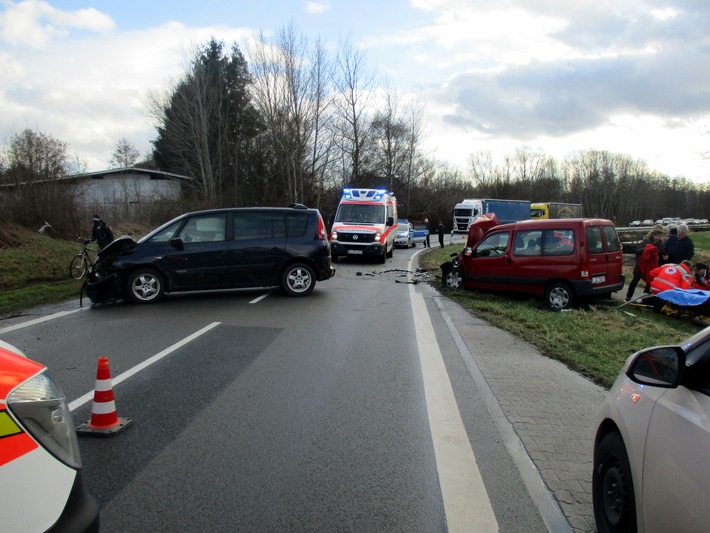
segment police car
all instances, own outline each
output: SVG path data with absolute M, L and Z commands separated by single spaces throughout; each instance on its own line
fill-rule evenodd
M 99 530 L 99 510 L 96 501 L 84 489 L 81 473 L 81 462 L 75 428 L 65 396 L 48 374 L 44 366 L 25 357 L 19 349 L 0 340 L 0 495 L 0 529 L 4 532 L 93 532 Z

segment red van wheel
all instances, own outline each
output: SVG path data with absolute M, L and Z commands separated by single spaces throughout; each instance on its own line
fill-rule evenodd
M 574 302 L 574 294 L 571 288 L 568 284 L 561 282 L 557 282 L 551 284 L 546 291 L 545 301 L 550 309 L 558 311 L 572 308 Z

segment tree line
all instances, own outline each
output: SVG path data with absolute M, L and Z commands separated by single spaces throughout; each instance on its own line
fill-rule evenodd
M 524 145 L 495 163 L 491 153 L 472 151 L 466 169 L 457 169 L 427 153 L 422 147 L 426 132 L 421 104 L 416 96 L 400 93 L 388 80 L 380 81 L 367 63 L 366 54 L 346 37 L 331 54 L 320 40 L 307 40 L 290 24 L 271 36 L 261 34 L 242 52 L 235 42 L 229 47 L 214 38 L 194 50 L 178 80 L 150 94 L 146 107 L 156 129 L 151 152 L 142 159 L 127 139 L 120 139 L 109 164 L 116 167 L 139 165 L 194 178 L 179 209 L 190 208 L 302 204 L 319 208 L 326 216 L 335 212 L 343 186 L 387 188 L 397 195 L 400 216 L 443 221 L 449 227 L 453 205 L 465 198 L 499 198 L 582 203 L 585 216 L 603 216 L 622 226 L 632 220 L 668 216 L 708 218 L 705 208 L 710 198 L 710 187 L 679 177 L 672 178 L 649 169 L 645 163 L 622 154 L 590 150 L 572 154 L 561 161 Z M 15 135 L 0 150 L 0 182 L 22 192 L 10 202 L 3 194 L 1 217 L 32 227 L 53 216 L 54 223 L 63 218 L 58 211 L 78 213 L 76 197 L 56 180 L 85 170 L 79 159 L 70 156 L 68 144 L 47 134 L 29 129 Z

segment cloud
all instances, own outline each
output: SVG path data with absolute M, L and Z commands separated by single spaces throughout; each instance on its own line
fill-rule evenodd
M 330 4 L 327 2 L 323 2 L 307 1 L 306 4 L 306 12 L 314 14 L 320 14 L 325 12 L 330 9 Z
M 26 0 L 18 3 L 5 0 L 6 10 L 0 13 L 0 39 L 14 46 L 25 45 L 43 49 L 55 36 L 66 36 L 70 30 L 85 30 L 95 32 L 102 32 L 116 29 L 112 18 L 92 8 L 82 9 L 74 11 L 63 11 L 55 8 L 46 2 L 37 0 Z
M 710 64 L 710 39 L 705 35 L 710 3 L 697 1 L 679 1 L 670 12 L 664 4 L 650 0 L 636 4 L 629 2 L 604 3 L 583 1 L 571 3 L 564 0 L 535 0 L 507 2 L 504 9 L 478 1 L 474 6 L 463 2 L 442 0 L 418 0 L 412 5 L 435 12 L 435 22 L 417 31 L 400 32 L 392 40 L 413 45 L 416 36 L 421 47 L 411 56 L 412 60 L 446 74 L 446 80 L 427 93 L 445 112 L 441 119 L 447 124 L 463 130 L 518 138 L 524 141 L 540 136 L 563 136 L 603 126 L 619 115 L 657 115 L 669 124 L 680 119 L 691 119 L 710 112 L 710 70 L 698 66 Z
M 217 35 L 228 46 L 233 42 L 240 42 L 252 30 L 221 27 L 188 28 L 181 23 L 170 22 L 157 27 L 140 30 L 103 34 L 89 33 L 69 38 L 53 34 L 51 45 L 41 50 L 27 44 L 15 47 L 10 51 L 0 51 L 0 70 L 11 75 L 0 77 L 0 132 L 5 135 L 19 132 L 26 128 L 38 129 L 70 143 L 72 152 L 78 153 L 93 169 L 104 168 L 118 139 L 125 136 L 142 153 L 147 151 L 156 133 L 147 110 L 149 92 L 159 91 L 186 71 L 186 63 L 195 48 Z

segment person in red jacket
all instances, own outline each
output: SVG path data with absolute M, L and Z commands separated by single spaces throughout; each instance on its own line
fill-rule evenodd
M 634 292 L 639 281 L 643 278 L 645 285 L 644 293 L 651 293 L 650 289 L 653 278 L 650 274 L 651 270 L 659 266 L 659 257 L 663 239 L 663 230 L 659 228 L 653 228 L 647 235 L 640 245 L 636 255 L 636 262 L 633 271 L 633 276 L 628 288 L 625 301 L 629 301 L 633 298 Z
M 666 264 L 651 270 L 650 275 L 654 278 L 651 284 L 651 290 L 654 295 L 664 291 L 677 288 L 682 289 L 687 289 L 691 288 L 692 280 L 691 272 L 692 268 L 690 261 L 684 261 L 680 264 Z

